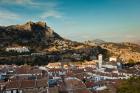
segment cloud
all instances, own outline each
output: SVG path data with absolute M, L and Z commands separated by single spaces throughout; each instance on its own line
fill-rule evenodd
M 93 34 L 89 32 L 82 32 L 78 31 L 80 32 L 74 31 L 76 32 L 69 32 L 68 30 L 70 29 L 66 30 L 68 31 L 68 33 L 62 33 L 64 34 L 66 38 L 68 38 L 72 40 L 80 41 L 81 42 L 82 41 L 83 43 L 83 41 L 96 39 L 97 38 L 93 37 Z
M 30 0 L 0 0 L 1 3 L 5 3 L 14 4 L 23 4 L 21 5 L 26 4 L 36 4 L 32 2 L 34 1 Z
M 17 24 L 17 21 L 23 18 L 18 14 L 7 10 L 1 9 L 0 10 L 0 25 L 6 25 Z
M 62 14 L 60 12 L 52 10 L 53 11 L 49 11 L 45 12 L 41 15 L 41 19 L 45 19 L 49 17 L 60 18 L 62 17 Z
M 38 0 L 0 0 L 0 4 L 11 4 L 23 6 L 27 7 L 38 7 L 42 6 L 43 7 L 52 8 L 57 6 L 57 3 L 56 2 L 52 2 L 52 0 L 48 0 L 45 2 L 41 2 Z M 28 5 L 29 5 L 30 6 L 28 6 Z
M 7 10 L 3 10 L 3 8 L 0 12 L 0 19 L 15 19 L 20 18 L 20 15 L 17 14 L 13 12 Z
M 139 40 L 139 36 L 138 36 L 134 34 L 128 34 L 123 37 L 124 41 L 132 41 Z
M 28 12 L 32 12 L 35 11 L 34 14 L 34 16 L 37 16 L 41 19 L 45 19 L 49 17 L 57 18 L 61 18 L 62 17 L 62 13 L 61 12 L 57 10 L 59 6 L 58 7 L 58 2 L 54 1 L 54 3 L 52 0 L 48 0 L 44 2 L 32 0 L 0 0 L 0 5 L 6 5 L 4 4 L 13 5 L 10 7 L 14 7 L 15 4 L 17 8 L 22 6 L 23 7 L 25 7 L 24 10 L 23 10 L 20 8 L 22 12 L 23 11 L 26 11 L 25 15 L 23 14 L 25 16 L 30 16 L 30 14 L 27 15 Z M 6 16 L 8 13 L 11 15 L 13 13 L 8 12 L 7 14 L 6 12 Z M 20 13 L 18 12 L 16 13 L 20 15 Z M 7 9 L 9 11 L 9 10 L 7 7 L 5 10 Z M 13 16 L 17 16 L 13 14 L 12 17 Z M 1 8 L 0 10 L 1 12 Z

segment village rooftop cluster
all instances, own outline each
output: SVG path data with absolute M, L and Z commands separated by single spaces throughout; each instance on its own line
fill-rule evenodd
M 99 54 L 97 60 L 88 61 L 83 63 L 79 63 L 77 64 L 68 62 L 65 60 L 66 62 L 62 62 L 50 63 L 46 66 L 32 66 L 24 65 L 20 66 L 14 65 L 1 65 L 0 68 L 0 93 L 98 93 L 99 91 L 103 91 L 107 89 L 111 91 L 116 91 L 115 88 L 120 81 L 135 76 L 140 76 L 140 65 L 135 65 L 132 67 L 124 67 L 122 63 L 117 61 L 117 58 L 113 57 L 111 57 L 109 61 L 105 62 L 103 59 L 103 55 Z

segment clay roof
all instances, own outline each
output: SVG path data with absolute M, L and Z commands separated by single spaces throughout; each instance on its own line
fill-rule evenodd
M 10 81 L 6 83 L 6 89 L 14 89 L 23 88 L 21 89 L 25 88 L 29 88 L 40 87 L 47 87 L 48 86 L 47 79 L 41 79 L 37 80 L 16 80 Z
M 62 69 L 56 68 L 52 68 L 48 70 L 50 71 L 48 72 L 57 72 L 62 71 Z
M 80 80 L 76 78 L 69 77 L 65 79 L 66 86 L 70 88 L 85 88 L 86 87 L 84 83 Z
M 94 82 L 93 81 L 89 81 L 84 84 L 88 87 L 93 87 L 94 86 Z
M 33 80 L 23 80 L 21 84 L 21 87 L 19 88 L 31 88 L 35 87 L 35 81 Z
M 42 80 L 37 80 L 36 85 L 38 87 L 47 87 L 48 85 L 47 81 L 49 80 L 45 79 L 40 79 Z
M 15 89 L 19 88 L 21 81 L 16 81 L 18 80 L 14 81 L 11 81 L 6 84 L 6 89 Z
M 58 88 L 59 87 L 53 87 L 49 88 L 49 93 L 59 93 Z M 46 91 L 46 93 L 47 93 L 47 92 Z
M 91 93 L 88 89 L 84 88 L 86 89 L 79 89 L 78 91 L 78 89 L 73 92 L 74 93 Z
M 30 70 L 30 67 L 26 66 L 22 66 L 24 67 L 20 67 L 16 68 L 16 73 L 19 74 L 28 74 Z

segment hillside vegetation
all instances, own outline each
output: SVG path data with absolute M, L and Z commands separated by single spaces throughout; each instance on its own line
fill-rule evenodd
M 134 77 L 127 80 L 125 80 L 118 86 L 117 90 L 117 93 L 140 93 L 140 77 Z
M 101 47 L 107 49 L 113 57 L 114 56 L 115 56 L 119 58 L 120 59 L 124 60 L 126 62 L 134 61 L 135 62 L 140 62 L 140 45 L 135 44 L 131 43 L 105 43 L 101 45 Z

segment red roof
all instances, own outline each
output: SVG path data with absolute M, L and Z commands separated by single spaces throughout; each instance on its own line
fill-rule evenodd
M 24 80 L 23 82 L 22 80 L 21 87 L 22 88 L 34 88 L 35 86 L 35 81 L 33 80 Z
M 15 89 L 19 88 L 20 84 L 20 81 L 9 81 L 6 85 L 6 89 Z
M 94 86 L 94 82 L 90 81 L 88 82 L 87 82 L 84 84 L 88 87 L 93 87 Z

